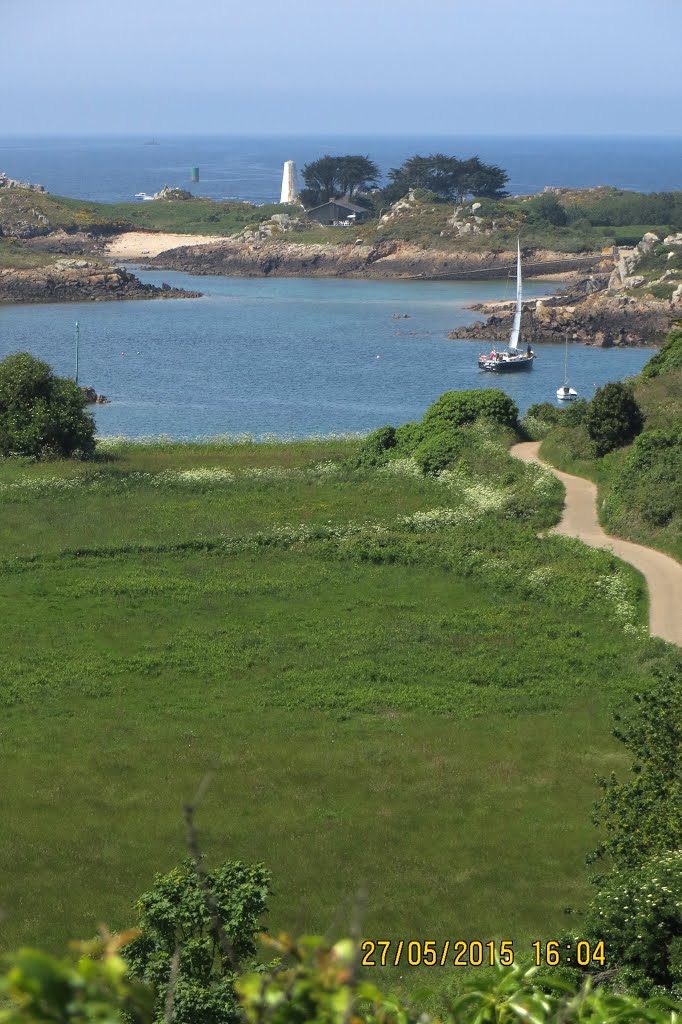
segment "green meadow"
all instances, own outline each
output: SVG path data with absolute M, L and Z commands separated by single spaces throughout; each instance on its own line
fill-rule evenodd
M 344 933 L 360 886 L 368 892 L 364 932 L 376 938 L 511 938 L 520 952 L 534 939 L 556 937 L 567 926 L 563 908 L 585 904 L 590 888 L 584 857 L 597 841 L 590 821 L 596 776 L 623 767 L 623 756 L 610 734 L 612 711 L 677 659 L 674 650 L 645 636 L 646 604 L 639 576 L 608 554 L 541 532 L 559 517 L 562 491 L 548 474 L 510 459 L 505 436 L 480 423 L 464 429 L 459 465 L 437 478 L 423 477 L 409 458 L 373 466 L 357 462 L 358 439 L 286 443 L 102 444 L 93 463 L 6 461 L 0 465 L 0 580 L 4 652 L 0 668 L 0 775 L 3 779 L 3 826 L 0 832 L 0 947 L 32 943 L 58 951 L 73 937 L 91 935 L 102 920 L 113 930 L 130 924 L 134 899 L 185 855 L 181 807 L 208 771 L 214 776 L 198 818 L 207 860 L 264 861 L 274 874 L 274 891 L 267 923 L 273 931 Z

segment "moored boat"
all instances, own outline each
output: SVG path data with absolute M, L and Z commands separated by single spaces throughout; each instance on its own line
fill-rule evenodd
M 520 243 L 520 239 L 517 243 L 517 287 L 516 304 L 512 329 L 507 349 L 502 351 L 493 350 L 488 354 L 480 354 L 478 361 L 479 369 L 489 372 L 503 373 L 531 369 L 536 355 L 528 343 L 525 353 L 519 350 L 522 310 L 522 277 Z

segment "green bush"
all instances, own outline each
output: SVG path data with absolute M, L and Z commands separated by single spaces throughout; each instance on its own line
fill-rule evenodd
M 383 461 L 387 452 L 396 446 L 396 429 L 392 426 L 386 426 L 377 429 L 369 434 L 362 443 L 357 456 L 357 463 L 361 465 L 375 465 Z
M 641 371 L 641 376 L 646 379 L 650 379 L 682 366 L 682 328 L 677 328 L 669 332 L 661 349 L 647 363 Z
M 577 399 L 569 404 L 567 408 L 562 411 L 561 416 L 561 424 L 567 427 L 573 427 L 583 424 L 586 420 L 589 407 L 589 403 L 584 399 Z
M 256 948 L 254 938 L 269 895 L 270 875 L 261 864 L 250 866 L 237 862 L 227 862 L 214 872 L 205 874 L 205 884 L 215 904 L 215 916 L 207 907 L 207 898 L 190 860 L 167 874 L 157 876 L 153 888 L 137 901 L 140 934 L 126 949 L 124 955 L 132 976 L 151 986 L 155 993 L 154 1021 L 161 1024 L 167 1019 L 165 1008 L 174 952 L 179 951 L 173 998 L 173 1024 L 238 1024 L 240 1015 L 233 985 L 238 965 L 254 955 Z
M 412 456 L 425 474 L 434 474 L 438 473 L 450 465 L 461 452 L 462 444 L 457 432 L 452 432 L 428 436 L 419 444 Z
M 0 361 L 0 454 L 4 457 L 18 455 L 39 459 L 47 457 L 92 457 L 95 447 L 95 425 L 92 417 L 84 408 L 85 402 L 82 392 L 72 380 L 55 376 L 48 364 L 37 359 L 28 353 L 16 353 Z
M 424 430 L 420 423 L 413 422 L 409 422 L 397 428 L 395 432 L 395 454 L 399 457 L 410 457 L 424 438 Z
M 584 923 L 584 934 L 604 941 L 610 968 L 618 971 L 612 984 L 643 997 L 665 993 L 682 999 L 682 849 L 655 856 L 635 868 L 613 873 L 593 901 Z
M 504 426 L 516 429 L 518 425 L 518 407 L 500 388 L 465 391 L 450 391 L 443 394 L 426 412 L 422 420 L 422 424 L 426 436 L 440 434 L 481 418 L 488 418 Z
M 642 431 L 644 419 L 630 387 L 620 382 L 612 382 L 597 390 L 585 416 L 585 426 L 593 444 L 595 454 L 600 457 L 615 449 L 625 445 Z

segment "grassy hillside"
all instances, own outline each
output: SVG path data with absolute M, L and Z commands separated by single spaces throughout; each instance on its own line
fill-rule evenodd
M 597 250 L 612 244 L 635 245 L 647 230 L 663 236 L 682 229 L 682 193 L 651 195 L 604 188 L 528 197 L 512 197 L 498 201 L 484 200 L 474 212 L 469 203 L 460 207 L 454 224 L 452 203 L 439 201 L 432 193 L 417 190 L 415 200 L 391 207 L 376 196 L 374 215 L 366 224 L 348 229 L 323 227 L 316 224 L 283 237 L 300 242 L 329 242 L 352 244 L 358 236 L 371 243 L 393 239 L 444 250 L 506 250 L 515 245 L 519 233 L 526 247 L 573 253 Z M 7 190 L 0 193 L 0 227 L 8 234 L 16 233 L 20 225 L 38 225 L 42 216 L 54 228 L 103 232 L 139 229 L 213 235 L 233 235 L 269 219 L 276 212 L 297 212 L 290 207 L 273 204 L 263 206 L 199 199 L 105 204 L 19 190 Z
M 649 684 L 653 668 L 671 665 L 674 652 L 644 635 L 646 610 L 638 575 L 606 553 L 560 537 L 538 540 L 538 531 L 558 517 L 562 490 L 548 473 L 509 458 L 510 431 L 477 422 L 456 428 L 454 465 L 438 476 L 425 476 L 410 457 L 368 458 L 368 442 L 340 441 L 279 444 L 139 445 L 114 441 L 101 446 L 98 462 L 0 463 L 0 588 L 6 613 L 0 680 L 0 772 L 7 780 L 0 858 L 3 949 L 31 940 L 58 949 L 72 935 L 89 935 L 102 918 L 114 929 L 129 923 L 132 900 L 184 854 L 179 807 L 209 768 L 217 777 L 202 812 L 208 859 L 265 860 L 276 878 L 270 924 L 295 931 L 322 932 L 343 920 L 361 881 L 368 887 L 367 934 L 381 937 L 513 938 L 518 949 L 562 932 L 562 907 L 581 903 L 589 890 L 583 857 L 594 844 L 590 815 L 595 777 L 622 763 L 610 734 L 610 710 L 622 697 Z
M 682 561 L 682 328 L 670 332 L 664 345 L 632 382 L 633 392 L 645 418 L 643 432 L 630 444 L 616 450 L 601 458 L 595 456 L 583 422 L 577 422 L 573 409 L 557 415 L 553 424 L 548 425 L 541 450 L 543 457 L 559 468 L 592 478 L 599 485 L 601 522 L 609 532 L 659 548 Z

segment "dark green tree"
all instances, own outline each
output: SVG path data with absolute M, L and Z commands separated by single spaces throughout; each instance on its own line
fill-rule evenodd
M 543 192 L 531 198 L 525 205 L 525 210 L 529 223 L 541 226 L 549 225 L 554 226 L 565 226 L 568 222 L 568 214 L 554 193 L 550 192 Z
M 594 448 L 595 454 L 600 457 L 615 449 L 625 445 L 641 432 L 644 422 L 643 416 L 630 388 L 621 382 L 612 382 L 597 390 L 589 406 L 584 422 Z
M 462 160 L 439 153 L 426 156 L 414 155 L 397 168 L 392 168 L 389 173 L 390 184 L 382 191 L 385 202 L 393 202 L 407 194 L 410 189 L 425 189 L 444 200 L 461 202 L 466 196 L 478 196 L 484 198 L 500 198 L 507 194 L 503 190 L 508 178 L 506 172 L 494 165 L 483 164 L 478 157 Z
M 301 200 L 307 208 L 324 203 L 331 199 L 346 196 L 351 198 L 375 186 L 379 179 L 379 167 L 367 156 L 357 155 L 335 156 L 326 155 L 302 167 L 302 175 L 306 187 L 300 193 Z
M 39 459 L 47 457 L 91 457 L 95 448 L 95 426 L 92 416 L 86 411 L 83 393 L 72 380 L 56 376 L 49 365 L 28 353 L 16 353 L 0 361 L 0 456 L 20 455 Z
M 217 908 L 217 922 L 208 910 L 206 897 L 190 859 L 167 874 L 156 876 L 153 888 L 139 899 L 136 905 L 141 933 L 123 952 L 132 976 L 152 985 L 156 993 L 155 1020 L 162 1024 L 165 1018 L 164 1010 L 174 954 L 177 949 L 178 962 L 173 1001 L 173 1024 L 236 1024 L 241 1018 L 234 990 L 237 964 L 252 960 L 256 949 L 254 936 L 263 927 L 258 923 L 265 911 L 270 889 L 270 874 L 261 864 L 251 865 L 228 861 L 214 872 L 206 874 L 205 881 Z M 230 946 L 226 950 L 225 935 Z

